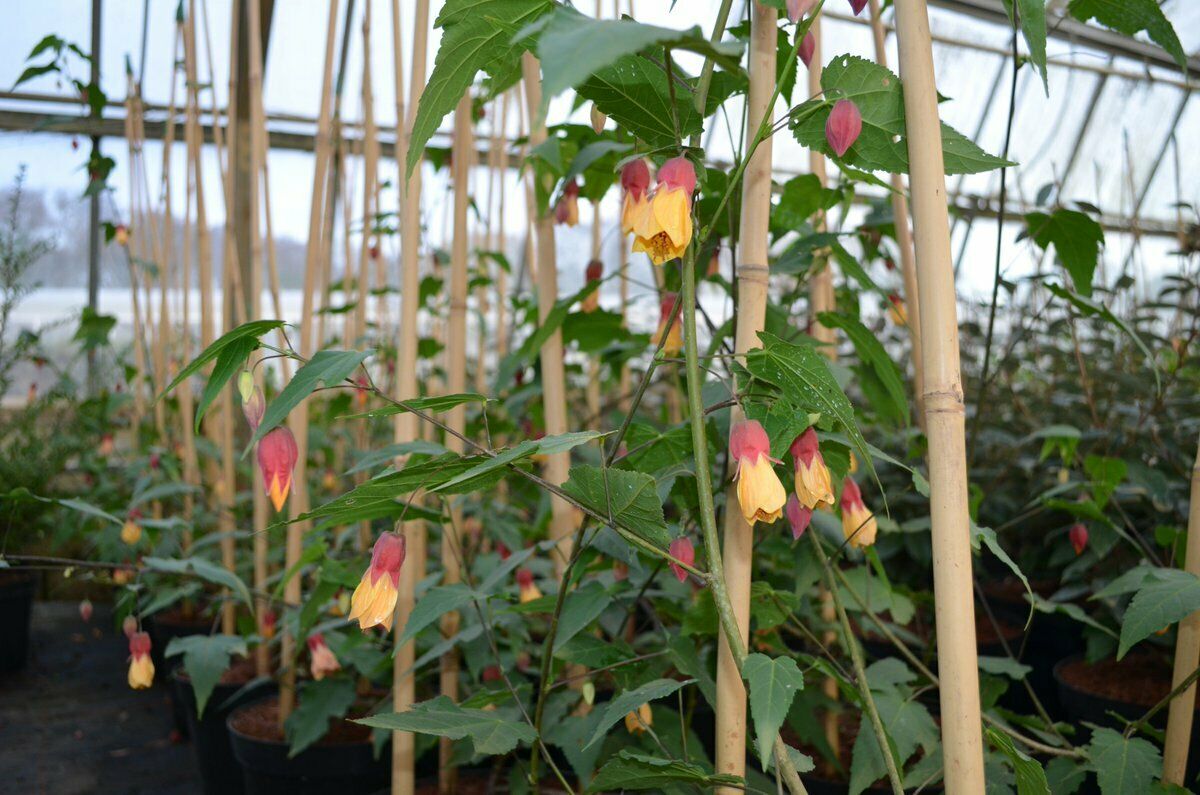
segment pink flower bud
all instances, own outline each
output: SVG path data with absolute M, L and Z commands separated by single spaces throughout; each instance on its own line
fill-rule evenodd
M 1086 549 L 1089 538 L 1089 534 L 1086 526 L 1081 523 L 1077 523 L 1069 529 L 1069 540 L 1077 556 L 1081 554 Z
M 265 399 L 262 389 L 257 386 L 253 386 L 249 393 L 248 397 L 244 396 L 242 407 L 244 415 L 250 427 L 252 432 L 257 431 L 265 412 Z
M 80 603 L 78 608 L 80 617 L 85 623 L 91 620 L 94 610 L 93 606 L 89 599 L 84 598 Z
M 588 283 L 599 281 L 603 275 L 603 264 L 601 260 L 597 259 L 592 259 L 587 264 L 585 272 L 585 278 Z
M 815 4 L 816 0 L 787 0 L 786 4 L 788 17 L 791 22 L 796 23 L 810 11 Z
M 672 541 L 668 551 L 672 557 L 690 566 L 694 564 L 695 556 L 695 551 L 692 543 L 688 537 L 684 536 Z M 669 566 L 676 578 L 681 582 L 687 581 L 688 571 L 681 566 L 674 562 L 669 562 Z
M 138 630 L 138 623 L 136 618 L 132 615 L 127 615 L 122 622 L 122 629 L 127 638 L 131 638 Z
M 802 505 L 794 492 L 789 497 L 785 507 L 785 514 L 791 527 L 793 539 L 799 539 L 810 524 L 813 510 Z
M 640 198 L 645 195 L 650 183 L 650 175 L 648 166 L 643 159 L 639 158 L 626 164 L 623 168 L 621 174 L 621 184 L 624 191 L 635 198 Z
M 849 0 L 849 3 L 854 14 L 856 16 L 861 13 L 867 4 L 867 0 Z
M 810 66 L 815 53 L 816 41 L 814 36 L 810 30 L 805 36 L 800 45 L 798 52 L 799 57 L 806 67 Z
M 861 114 L 855 103 L 845 98 L 837 101 L 831 111 L 825 126 L 825 133 L 827 141 L 838 157 L 842 157 L 855 142 L 861 133 L 862 125 L 862 119 Z
M 283 425 L 273 429 L 258 442 L 257 457 L 264 486 L 276 510 L 281 512 L 291 486 L 293 470 L 298 458 L 298 450 L 292 431 Z
M 679 156 L 668 160 L 658 171 L 658 184 L 668 189 L 683 189 L 690 198 L 696 188 L 696 174 L 692 164 L 685 156 Z
M 744 461 L 755 462 L 760 456 L 770 457 L 770 441 L 763 426 L 756 420 L 745 420 L 734 426 L 731 432 L 730 441 L 730 455 L 738 462 Z

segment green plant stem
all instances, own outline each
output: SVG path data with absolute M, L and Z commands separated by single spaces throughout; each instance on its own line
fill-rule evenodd
M 716 63 L 710 58 L 706 57 L 704 62 L 695 93 L 695 107 L 703 120 L 705 116 L 704 111 Z M 723 36 L 731 10 L 732 0 L 723 0 L 718 10 L 710 40 L 715 47 Z M 693 134 L 688 144 L 692 147 L 698 146 L 701 132 Z
M 886 766 L 890 784 L 895 795 L 904 795 L 904 789 L 888 737 L 881 720 L 870 688 L 870 684 L 866 674 L 861 648 L 853 633 L 846 611 L 838 593 L 832 568 L 815 529 L 811 529 L 808 533 L 814 549 L 822 565 L 827 588 L 835 607 L 844 637 L 844 645 L 848 649 L 858 686 Z
M 746 653 L 726 587 L 723 565 L 716 525 L 702 396 L 702 379 L 699 365 L 696 314 L 695 245 L 688 248 L 683 263 L 682 292 L 685 360 L 689 409 L 689 424 L 691 429 L 702 533 L 709 570 L 708 585 L 712 592 L 722 630 L 739 673 L 742 669 Z M 788 754 L 787 748 L 778 734 L 773 745 L 776 767 L 793 795 L 808 795 Z

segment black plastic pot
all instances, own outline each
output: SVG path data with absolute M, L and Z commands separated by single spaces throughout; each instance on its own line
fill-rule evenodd
M 30 630 L 32 606 L 37 585 L 36 573 L 0 570 L 0 638 L 4 639 L 0 646 L 0 673 L 12 673 L 22 670 L 27 663 L 30 652 Z
M 288 758 L 288 743 L 250 736 L 236 729 L 237 716 L 242 707 L 230 714 L 226 722 L 235 757 L 241 766 L 245 795 L 323 795 L 334 793 L 341 795 L 368 795 L 390 784 L 390 753 L 385 750 L 376 760 L 370 739 L 357 743 L 312 746 L 296 756 Z
M 267 680 L 245 684 L 217 684 L 210 695 L 203 718 L 197 715 L 197 706 L 190 680 L 178 666 L 171 675 L 173 701 L 184 709 L 188 730 L 205 795 L 241 795 L 244 791 L 242 771 L 234 755 L 227 722 L 229 715 L 239 707 L 259 699 L 275 691 L 275 684 Z
M 187 708 L 178 696 L 177 691 L 172 682 L 178 658 L 167 659 L 164 652 L 173 638 L 208 633 L 211 628 L 208 620 L 185 620 L 176 615 L 162 613 L 146 617 L 143 621 L 143 628 L 152 636 L 151 655 L 158 680 L 168 683 L 174 725 L 181 738 L 187 739 L 191 736 L 187 716 Z

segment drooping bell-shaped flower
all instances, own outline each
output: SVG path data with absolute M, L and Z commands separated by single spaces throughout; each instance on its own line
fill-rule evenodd
M 281 511 L 286 501 L 292 481 L 293 471 L 298 459 L 298 449 L 292 431 L 284 425 L 273 429 L 258 442 L 257 457 L 264 487 L 274 506 L 276 511 Z
M 275 636 L 277 628 L 278 617 L 275 611 L 268 608 L 261 613 L 260 620 L 260 632 L 263 638 L 269 640 Z
M 867 4 L 867 0 L 849 0 L 849 3 L 854 14 L 856 16 L 861 13 Z
M 93 605 L 89 599 L 85 598 L 79 604 L 78 608 L 81 619 L 86 623 L 90 621 L 94 611 Z
M 1070 542 L 1077 556 L 1081 554 L 1086 549 L 1089 538 L 1089 533 L 1085 525 L 1081 523 L 1076 523 L 1070 529 L 1068 534 Z
M 694 546 L 688 537 L 683 536 L 673 540 L 669 547 L 669 554 L 674 558 L 690 566 L 694 564 L 695 556 Z M 681 582 L 687 581 L 688 571 L 674 562 L 669 562 L 669 567 L 676 578 Z
M 661 344 L 664 355 L 669 356 L 677 356 L 683 347 L 681 314 L 673 312 L 677 298 L 677 294 L 672 292 L 665 292 L 661 300 L 660 307 L 660 322 L 652 342 L 656 345 Z
M 786 0 L 787 16 L 791 22 L 796 23 L 808 13 L 816 3 L 816 0 Z
M 519 592 L 519 603 L 524 604 L 542 598 L 542 593 L 534 581 L 533 573 L 529 569 L 522 568 L 517 570 L 516 575 Z
M 152 685 L 155 671 L 150 655 L 151 641 L 149 634 L 145 632 L 136 632 L 129 637 L 130 662 L 127 679 L 129 686 L 134 690 L 147 689 Z
M 828 117 L 825 128 L 826 140 L 838 157 L 843 157 L 860 135 L 862 128 L 862 116 L 857 106 L 853 101 L 846 99 L 840 99 L 835 104 Z
M 843 533 L 846 540 L 852 547 L 863 548 L 873 545 L 877 534 L 877 524 L 874 514 L 867 509 L 858 486 L 853 479 L 848 477 L 844 480 L 841 501 Z
M 341 669 L 340 663 L 325 641 L 321 633 L 314 633 L 307 638 L 307 644 L 310 654 L 310 672 L 315 680 L 320 681 L 328 674 L 335 672 Z
M 377 540 L 373 548 L 371 562 L 351 597 L 351 605 L 348 621 L 358 620 L 363 631 L 379 624 L 389 631 L 392 627 L 398 592 L 399 575 L 406 556 L 406 541 L 405 536 L 385 531 Z
M 127 246 L 129 241 L 129 228 L 123 224 L 118 224 L 114 230 L 114 239 L 117 244 L 121 246 Z
M 785 515 L 791 528 L 793 539 L 799 539 L 808 527 L 811 521 L 813 510 L 802 505 L 794 492 L 788 498 L 785 508 Z
M 815 37 L 810 30 L 801 42 L 798 52 L 799 57 L 806 67 L 810 67 L 815 53 L 816 41 Z
M 593 259 L 588 262 L 585 271 L 585 282 L 590 285 L 594 283 L 600 282 L 603 276 L 603 262 L 598 259 Z M 595 311 L 599 306 L 600 289 L 598 286 L 581 301 L 581 311 L 589 313 Z
M 627 731 L 631 734 L 637 734 L 644 733 L 653 724 L 651 709 L 648 703 L 643 703 L 637 710 L 627 713 L 624 720 Z
M 577 225 L 579 221 L 578 199 L 579 189 L 577 182 L 573 179 L 566 183 L 559 199 L 555 206 L 554 212 L 556 222 L 572 227 Z
M 898 294 L 893 293 L 888 296 L 889 301 L 888 312 L 890 319 L 897 325 L 906 326 L 908 321 L 905 303 Z
M 770 442 L 765 430 L 757 420 L 745 420 L 732 427 L 730 441 L 730 454 L 736 463 L 737 494 L 742 513 L 746 521 L 752 525 L 757 521 L 773 522 L 781 516 L 786 500 L 786 491 L 773 468 L 770 452 Z
M 795 465 L 795 492 L 802 507 L 813 509 L 822 503 L 832 506 L 834 502 L 830 473 L 819 450 L 818 439 L 814 428 L 810 427 L 793 441 L 790 449 Z
M 662 264 L 683 254 L 692 238 L 691 200 L 697 183 L 694 167 L 686 157 L 680 156 L 669 160 L 659 169 L 657 186 L 651 199 L 639 208 L 633 219 L 634 244 L 633 251 L 647 253 L 654 264 Z
M 593 103 L 590 112 L 590 121 L 593 131 L 598 135 L 603 133 L 607 120 L 607 116 Z
M 649 168 L 645 160 L 638 158 L 627 163 L 622 169 L 620 178 L 623 194 L 621 225 L 622 234 L 628 234 L 634 232 L 634 221 L 644 205 L 648 202 L 647 193 L 650 183 L 650 173 Z
M 142 529 L 131 512 L 131 514 L 124 523 L 120 532 L 120 538 L 126 544 L 132 546 L 137 544 L 142 536 Z

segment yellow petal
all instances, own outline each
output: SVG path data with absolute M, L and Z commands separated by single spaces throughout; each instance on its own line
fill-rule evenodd
M 692 225 L 689 200 L 685 191 L 681 189 L 658 191 L 652 201 L 652 208 L 657 227 L 669 237 L 673 248 L 682 253 L 692 238 Z
M 779 518 L 786 502 L 786 491 L 767 457 L 759 455 L 754 461 L 743 461 L 739 468 L 737 493 L 744 519 L 752 525 L 757 521 L 770 522 Z
M 877 521 L 873 514 L 862 505 L 849 509 L 843 509 L 842 519 L 844 536 L 852 547 L 863 548 L 873 545 L 877 534 Z
M 290 488 L 290 476 L 283 480 L 281 480 L 278 475 L 274 475 L 268 490 L 268 494 L 277 512 L 282 511 L 284 505 Z
M 809 466 L 799 462 L 795 474 L 795 488 L 798 499 L 805 508 L 814 509 L 821 503 L 832 505 L 834 501 L 830 473 L 826 465 L 815 457 Z
M 131 688 L 137 690 L 146 689 L 152 686 L 155 671 L 153 663 L 149 655 L 145 654 L 135 658 L 131 661 L 128 673 L 128 683 Z

